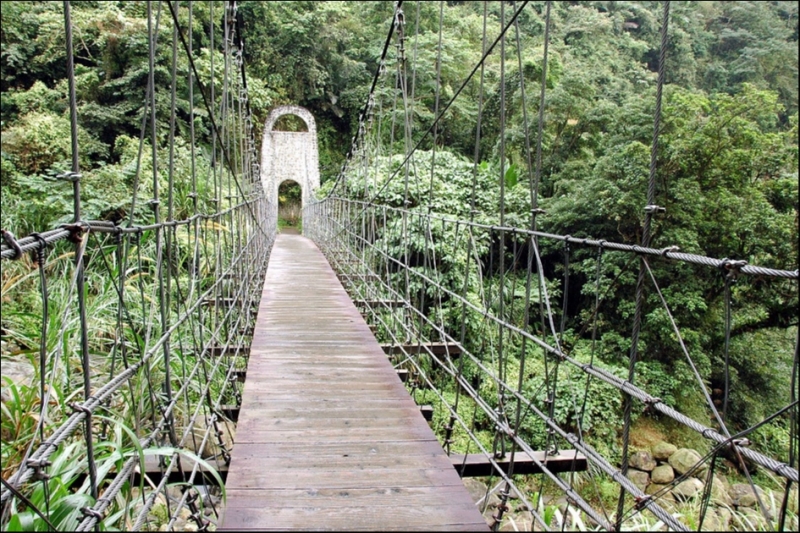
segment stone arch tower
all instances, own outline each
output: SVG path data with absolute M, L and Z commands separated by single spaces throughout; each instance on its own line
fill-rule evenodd
M 296 181 L 302 189 L 302 201 L 304 206 L 312 200 L 314 192 L 320 185 L 316 124 L 313 115 L 301 106 L 279 106 L 271 111 L 266 121 L 263 136 L 261 162 L 261 180 L 268 199 L 277 210 L 278 190 L 281 183 L 288 180 Z M 285 115 L 295 115 L 304 121 L 307 127 L 307 132 L 272 131 L 278 119 Z

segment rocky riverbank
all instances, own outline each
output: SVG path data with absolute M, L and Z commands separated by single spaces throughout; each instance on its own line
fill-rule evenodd
M 694 468 L 703 458 L 697 450 L 678 447 L 662 440 L 648 449 L 636 451 L 629 456 L 628 478 L 646 494 L 652 496 L 665 509 L 696 529 L 699 522 L 700 505 L 708 482 L 708 466 L 704 464 Z M 710 480 L 709 504 L 702 526 L 703 531 L 743 531 L 772 529 L 784 494 L 767 490 L 755 484 L 753 489 L 749 483 L 731 482 L 723 475 L 715 473 Z M 556 496 L 544 493 L 539 512 L 551 520 L 550 527 L 560 527 L 564 521 L 566 529 L 578 530 L 596 527 L 590 518 L 581 513 L 560 494 Z M 505 484 L 497 478 L 467 478 L 462 481 L 483 513 L 488 525 L 493 524 L 501 503 L 500 492 Z M 511 495 L 499 529 L 503 531 L 535 531 L 540 529 L 523 503 Z M 787 526 L 788 530 L 798 530 L 797 505 L 797 488 L 793 492 Z M 594 504 L 593 491 L 582 490 L 579 486 L 578 491 Z M 590 485 L 582 473 L 584 490 Z M 609 516 L 615 506 L 607 507 Z M 532 486 L 529 494 L 534 494 L 537 490 Z M 773 524 L 768 523 L 767 516 Z

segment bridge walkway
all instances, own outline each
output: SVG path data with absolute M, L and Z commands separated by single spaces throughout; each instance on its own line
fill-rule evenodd
M 297 530 L 487 530 L 486 524 L 433 433 L 327 261 L 312 241 L 301 236 L 280 234 L 272 250 L 256 324 L 231 463 L 226 483 L 228 500 L 222 523 L 222 529 Z

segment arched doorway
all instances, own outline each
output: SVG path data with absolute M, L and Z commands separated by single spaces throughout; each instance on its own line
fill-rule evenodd
M 265 192 L 274 209 L 273 213 L 279 212 L 280 186 L 286 182 L 294 182 L 300 189 L 300 206 L 305 205 L 314 199 L 314 192 L 320 184 L 316 127 L 314 118 L 308 110 L 299 106 L 280 106 L 271 111 L 266 121 L 263 135 L 261 177 Z
M 300 233 L 302 230 L 302 187 L 295 181 L 291 180 L 287 180 L 280 183 L 278 190 L 278 228 L 281 233 Z

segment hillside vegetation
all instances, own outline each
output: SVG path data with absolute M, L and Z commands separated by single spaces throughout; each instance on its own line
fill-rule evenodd
M 798 2 L 674 2 L 672 6 L 658 169 L 657 203 L 667 209 L 654 225 L 653 248 L 679 246 L 681 251 L 790 271 L 798 268 Z M 591 1 L 553 3 L 545 104 L 540 206 L 548 213 L 538 220 L 542 231 L 639 245 L 652 137 L 661 8 L 658 2 Z M 354 136 L 393 16 L 393 2 L 239 2 L 245 29 L 247 79 L 257 138 L 271 108 L 285 104 L 303 105 L 317 118 L 323 195 L 330 190 Z M 0 73 L 2 135 L 0 225 L 19 237 L 51 228 L 72 219 L 72 188 L 52 179 L 71 167 L 71 151 L 62 2 L 2 2 Z M 85 219 L 122 220 L 128 218 L 149 69 L 145 2 L 73 2 L 80 154 Z M 798 330 L 798 283 L 749 277 L 732 284 L 733 320 L 730 333 L 730 404 L 727 417 L 733 431 L 749 427 L 787 404 Z M 505 186 L 505 221 L 508 226 L 526 227 L 530 216 L 529 182 L 521 177 L 526 163 L 523 104 L 531 121 L 538 112 L 542 66 L 544 2 L 532 2 L 518 18 L 524 51 L 520 67 L 510 44 L 503 88 L 496 53 L 487 61 L 476 221 L 497 224 L 499 137 L 505 134 Z M 724 382 L 725 314 L 724 275 L 674 263 L 654 267 L 665 297 L 707 388 L 717 401 Z M 657 294 L 648 294 L 637 384 L 683 412 L 711 421 Z M 439 124 L 433 212 L 469 219 L 478 96 L 477 85 L 469 84 Z M 625 375 L 637 274 L 629 256 L 607 252 L 598 284 L 606 299 L 598 319 L 598 358 Z M 403 4 L 406 18 L 406 56 L 416 56 L 413 132 L 425 132 L 434 119 L 439 2 L 408 2 Z M 446 1 L 442 21 L 441 99 L 448 101 L 481 57 L 483 2 Z M 39 298 L 33 279 L 16 283 L 34 265 L 8 267 L 4 262 L 0 282 L 4 286 L 2 324 L 3 356 L 38 347 L 37 321 L 29 319 Z M 589 353 L 588 313 L 594 301 L 596 261 L 592 250 L 576 250 L 571 259 L 569 310 L 564 343 L 577 355 Z M 621 396 L 598 386 L 590 400 L 589 440 L 610 455 L 618 454 Z M 156 112 L 161 118 L 157 151 L 167 157 L 171 49 L 160 45 L 156 59 Z M 190 152 L 187 131 L 179 130 L 176 148 L 176 219 L 189 216 Z M 762 451 L 787 462 L 790 420 L 782 415 L 750 436 Z M 206 1 L 194 3 L 194 49 L 201 58 L 215 57 L 215 74 L 222 84 L 222 53 L 209 49 L 207 30 L 212 10 Z M 176 108 L 183 124 L 193 106 L 196 117 L 206 117 L 199 93 L 189 102 L 186 58 L 180 58 Z M 655 417 L 646 427 L 676 444 L 696 445 L 698 439 Z M 383 169 L 396 168 L 405 143 L 385 125 Z M 554 283 L 550 296 L 560 299 L 561 251 L 552 244 L 541 249 Z M 444 282 L 460 288 L 458 258 L 442 258 Z M 379 200 L 394 206 L 403 205 L 402 183 L 388 186 Z M 431 197 L 427 186 L 410 190 L 410 208 L 426 204 Z M 173 30 L 170 17 L 162 13 L 158 37 L 169 43 Z M 196 133 L 204 149 L 211 145 L 211 132 L 198 120 Z M 498 4 L 489 4 L 490 35 L 500 27 Z M 500 89 L 507 100 L 505 131 L 500 132 Z M 143 201 L 135 216 L 144 223 L 152 214 Z M 419 148 L 422 168 L 432 146 L 429 139 Z M 563 399 L 561 424 L 569 425 L 569 399 Z M 213 14 L 218 25 L 224 8 L 217 1 Z M 143 166 L 149 165 L 150 149 L 145 139 Z M 200 62 L 201 74 L 210 74 L 208 62 Z M 489 243 L 476 253 L 494 254 Z

